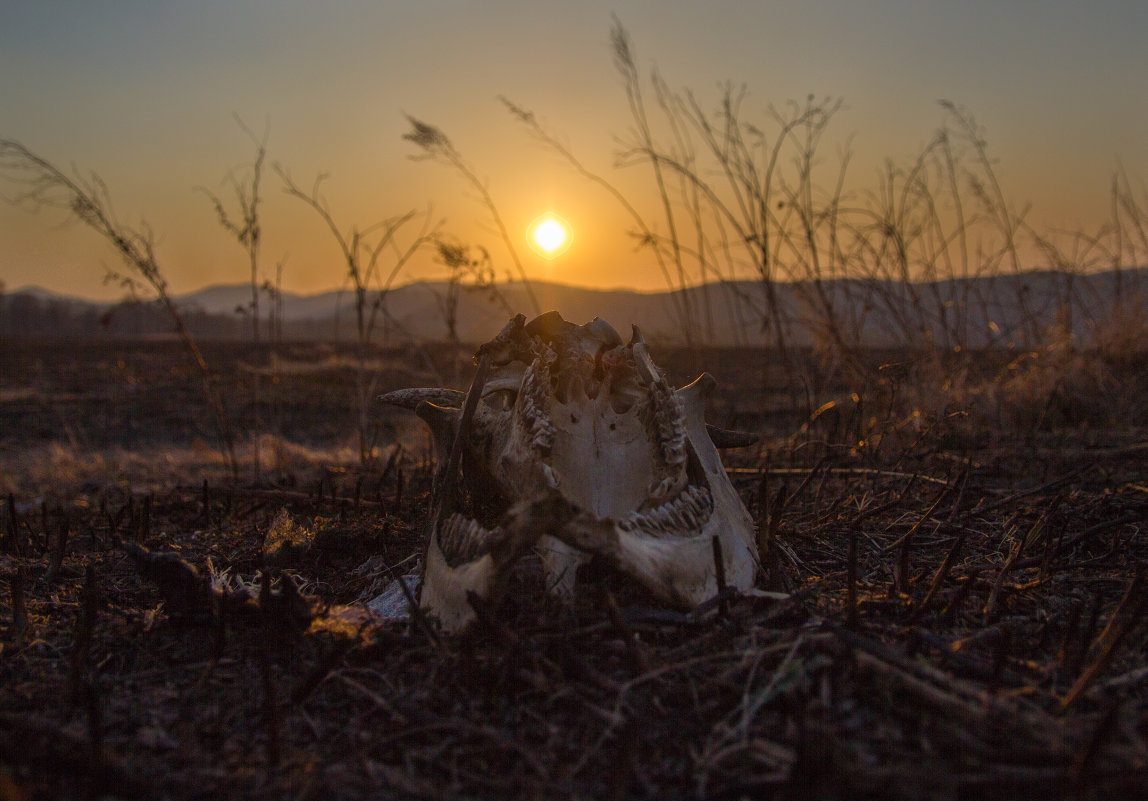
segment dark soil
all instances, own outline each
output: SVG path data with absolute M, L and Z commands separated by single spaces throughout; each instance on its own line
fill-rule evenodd
M 257 479 L 247 464 L 233 482 L 215 455 L 218 437 L 194 368 L 172 343 L 28 343 L 0 347 L 0 464 L 10 496 L 0 508 L 0 799 L 191 798 L 1132 798 L 1148 796 L 1148 425 L 1143 416 L 1073 418 L 1094 406 L 1135 410 L 1135 394 L 1077 406 L 1061 384 L 1029 415 L 975 401 L 922 403 L 941 392 L 911 360 L 866 354 L 876 369 L 832 370 L 811 360 L 795 384 L 770 355 L 749 350 L 654 354 L 679 386 L 705 368 L 721 381 L 711 422 L 762 432 L 761 446 L 726 452 L 726 465 L 758 524 L 764 565 L 758 592 L 684 615 L 657 608 L 607 580 L 566 606 L 543 595 L 524 571 L 501 604 L 464 636 L 442 637 L 417 624 L 379 623 L 361 608 L 420 553 L 432 469 L 416 419 L 404 412 L 372 410 L 370 458 L 266 461 Z M 228 345 L 207 350 L 236 432 L 259 431 L 319 454 L 357 441 L 354 355 L 302 344 L 283 356 L 300 369 L 263 372 L 257 403 L 249 364 L 267 364 L 267 356 Z M 251 602 L 189 615 L 130 556 L 135 545 L 172 553 L 234 594 L 248 586 Z M 379 392 L 465 374 L 440 350 L 375 352 Z M 116 474 L 26 467 L 52 447 L 81 459 L 116 447 L 146 456 Z M 283 510 L 311 543 L 267 565 L 263 539 Z M 277 590 L 291 581 L 313 604 L 303 619 L 256 604 L 264 574 Z M 185 447 L 204 449 L 211 466 L 146 467 Z M 976 368 L 991 380 L 1011 359 L 985 357 Z M 1134 363 L 1121 386 L 1145 380 Z

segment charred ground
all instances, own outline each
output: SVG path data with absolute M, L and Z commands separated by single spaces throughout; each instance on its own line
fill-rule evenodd
M 126 797 L 205 798 L 475 797 L 766 798 L 1132 797 L 1148 791 L 1148 537 L 1148 424 L 1144 358 L 1103 359 L 1095 354 L 984 354 L 949 359 L 867 352 L 830 365 L 809 354 L 787 372 L 776 355 L 751 350 L 657 351 L 654 356 L 678 386 L 705 369 L 720 379 L 710 422 L 762 432 L 761 446 L 726 453 L 727 466 L 756 520 L 764 553 L 760 597 L 727 599 L 692 617 L 658 611 L 612 582 L 565 607 L 534 593 L 529 575 L 466 636 L 444 639 L 416 625 L 370 623 L 357 609 L 418 555 L 433 468 L 419 422 L 400 410 L 373 411 L 370 460 L 357 459 L 356 354 L 308 344 L 270 354 L 231 344 L 206 349 L 244 460 L 238 480 L 230 476 L 193 366 L 173 342 L 26 342 L 0 347 L 0 463 L 5 487 L 0 586 L 0 798 Z M 201 574 L 257 597 L 263 572 L 315 599 L 311 625 L 249 605 L 196 620 L 179 616 L 133 561 L 124 542 L 175 553 Z M 405 386 L 466 381 L 466 362 L 443 349 L 372 351 L 368 366 L 380 392 Z M 268 565 L 264 540 L 283 510 L 306 542 Z M 249 464 L 258 443 L 260 472 Z

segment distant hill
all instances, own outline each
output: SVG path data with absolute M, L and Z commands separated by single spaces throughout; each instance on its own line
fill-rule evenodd
M 1148 268 L 1082 276 L 1050 271 L 952 281 L 913 284 L 854 280 L 774 285 L 772 305 L 760 281 L 714 283 L 677 293 L 590 289 L 536 281 L 529 284 L 541 310 L 557 309 L 567 320 L 582 322 L 601 316 L 627 337 L 631 324 L 639 324 L 648 340 L 677 345 L 689 341 L 718 345 L 758 344 L 780 331 L 790 345 L 806 346 L 840 336 L 847 342 L 875 346 L 932 343 L 973 347 L 1023 345 L 1037 340 L 1051 326 L 1066 326 L 1084 342 L 1121 301 L 1130 313 L 1148 316 Z M 25 336 L 37 334 L 135 336 L 170 332 L 170 318 L 154 304 L 95 303 L 30 287 L 0 296 L 0 335 Z M 441 340 L 448 337 L 444 302 L 450 288 L 443 282 L 415 282 L 388 292 L 376 325 L 377 339 Z M 348 290 L 307 295 L 283 293 L 278 309 L 284 337 L 295 339 L 350 340 L 356 335 L 354 294 Z M 211 286 L 175 299 L 194 335 L 207 338 L 246 338 L 250 326 L 241 312 L 251 300 L 248 284 Z M 459 340 L 472 343 L 487 340 L 517 311 L 531 315 L 534 310 L 524 283 L 500 283 L 494 291 L 462 288 L 458 295 L 455 328 Z M 262 297 L 261 317 L 274 313 L 268 297 Z

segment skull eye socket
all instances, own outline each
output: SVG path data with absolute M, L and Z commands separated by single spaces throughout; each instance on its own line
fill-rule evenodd
M 485 407 L 493 411 L 500 412 L 510 411 L 514 407 L 518 392 L 508 388 L 502 388 L 484 395 L 482 401 Z

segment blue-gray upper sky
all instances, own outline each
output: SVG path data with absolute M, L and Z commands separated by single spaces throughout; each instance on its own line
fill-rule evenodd
M 217 224 L 209 200 L 196 186 L 225 194 L 224 175 L 249 167 L 253 147 L 232 116 L 268 137 L 269 155 L 305 186 L 326 172 L 325 195 L 342 226 L 362 225 L 428 205 L 464 240 L 485 237 L 485 215 L 458 177 L 432 164 L 411 161 L 405 113 L 440 126 L 486 182 L 514 231 L 548 208 L 569 218 L 578 232 L 575 247 L 558 262 L 544 263 L 522 250 L 530 273 L 572 283 L 659 288 L 662 276 L 633 256 L 616 209 L 526 135 L 497 102 L 500 94 L 532 109 L 594 169 L 610 172 L 617 138 L 631 127 L 609 44 L 612 13 L 627 27 L 644 70 L 656 67 L 672 88 L 691 88 L 703 102 L 716 102 L 719 83 L 745 83 L 751 111 L 809 95 L 842 97 L 846 105 L 831 127 L 829 156 L 851 139 L 851 181 L 872 184 L 884 158 L 906 163 L 928 142 L 941 120 L 939 98 L 966 106 L 984 128 L 1008 196 L 1052 227 L 1094 227 L 1106 212 L 1111 172 L 1121 164 L 1135 180 L 1148 177 L 1148 4 L 1128 0 L 1090 3 L 1024 0 L 743 2 L 443 0 L 396 1 L 202 0 L 195 2 L 41 0 L 0 4 L 0 137 L 17 140 L 54 162 L 100 173 L 124 221 L 146 220 L 157 236 L 162 265 L 176 291 L 246 278 L 242 253 Z M 0 206 L 0 278 L 10 290 L 30 283 L 89 296 L 116 296 L 101 280 L 116 258 L 97 238 L 53 212 L 31 213 Z M 283 259 L 285 288 L 306 291 L 338 287 L 344 280 L 333 241 L 311 212 L 282 194 L 277 176 L 267 175 L 264 256 L 267 273 Z M 610 174 L 625 189 L 640 193 L 643 182 L 630 173 Z M 442 269 L 419 262 L 407 278 Z

